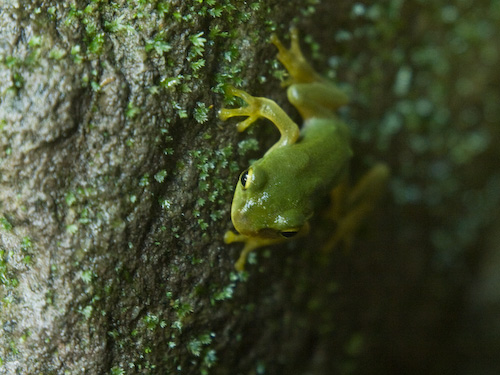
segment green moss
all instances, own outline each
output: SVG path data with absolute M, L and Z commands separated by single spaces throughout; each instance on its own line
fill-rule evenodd
M 154 51 L 159 55 L 163 55 L 163 54 L 168 52 L 172 49 L 171 45 L 167 42 L 167 37 L 165 32 L 163 31 L 160 32 L 154 36 L 154 38 L 147 41 L 145 47 L 145 51 L 148 52 Z
M 83 56 L 80 54 L 81 50 L 80 45 L 76 45 L 72 46 L 70 53 L 72 57 L 74 62 L 77 64 L 81 64 L 83 61 Z
M 158 172 L 154 175 L 154 178 L 157 182 L 162 183 L 165 179 L 167 175 L 167 171 L 166 170 L 162 170 Z
M 132 34 L 134 31 L 133 27 L 124 23 L 125 15 L 121 15 L 117 17 L 116 17 L 109 21 L 105 21 L 104 26 L 105 31 L 116 34 Z
M 147 329 L 152 330 L 156 329 L 159 324 L 160 324 L 160 320 L 158 316 L 148 313 L 143 319 L 144 323 L 145 324 Z M 166 326 L 164 325 L 166 324 L 162 324 L 162 327 Z
M 170 200 L 164 198 L 160 198 L 159 201 L 159 203 L 162 209 L 168 209 L 170 208 L 172 204 Z
M 84 307 L 79 307 L 78 312 L 87 320 L 89 320 L 91 318 L 93 311 L 93 306 L 89 305 L 88 305 Z
M 85 270 L 87 271 L 83 271 L 80 276 L 81 279 L 84 283 L 89 284 L 92 280 L 94 276 L 93 272 L 89 270 Z
M 133 119 L 134 118 L 141 113 L 141 112 L 140 108 L 136 106 L 133 103 L 129 102 L 127 106 L 127 110 L 125 114 L 127 118 Z
M 203 236 L 206 236 L 206 231 L 210 226 L 210 222 L 218 221 L 226 212 L 227 206 L 225 201 L 221 198 L 228 192 L 230 188 L 224 179 L 219 177 L 229 165 L 234 169 L 237 169 L 236 163 L 229 161 L 232 154 L 232 146 L 227 147 L 214 151 L 209 148 L 202 150 L 191 151 L 189 155 L 194 159 L 196 167 L 199 173 L 198 178 L 198 182 L 199 196 L 194 207 L 193 214 L 197 219 L 198 225 L 203 232 Z M 212 205 L 212 211 L 209 213 L 202 209 L 207 201 L 217 204 L 221 208 L 215 209 Z
M 74 193 L 72 192 L 68 192 L 67 194 L 66 192 L 65 201 L 66 203 L 69 207 L 73 205 L 76 201 L 76 197 Z
M 205 103 L 197 102 L 197 106 L 194 110 L 193 116 L 195 120 L 199 123 L 204 123 L 208 120 L 209 108 L 206 107 Z
M 12 230 L 13 226 L 8 220 L 8 219 L 3 216 L 1 216 L 0 219 L 0 224 L 4 230 L 8 231 Z
M 42 38 L 41 36 L 33 35 L 29 41 L 28 44 L 29 47 L 32 48 L 40 47 L 42 43 Z
M 221 301 L 232 298 L 234 291 L 235 285 L 236 284 L 232 283 L 225 287 L 219 292 L 212 295 L 211 299 L 211 303 L 213 304 L 217 301 Z
M 209 110 L 205 104 L 205 103 L 198 102 L 196 103 L 196 107 L 194 110 L 193 116 L 196 121 L 197 122 L 201 124 L 205 123 L 208 119 L 208 116 Z
M 112 367 L 110 374 L 113 375 L 122 375 L 126 374 L 126 371 L 121 367 L 116 366 Z
M 256 151 L 260 148 L 259 147 L 258 141 L 254 138 L 248 138 L 250 139 L 245 139 L 239 142 L 238 145 L 238 150 L 240 155 L 243 156 L 247 153 L 251 151 Z
M 0 248 L 0 283 L 5 287 L 11 287 L 16 288 L 19 282 L 9 264 L 9 258 L 11 258 L 13 254 L 8 252 L 5 250 Z M 3 301 L 6 302 L 6 300 Z
M 66 57 L 66 52 L 65 50 L 58 47 L 55 47 L 51 49 L 49 53 L 49 58 L 56 60 L 61 60 L 65 55 Z
M 172 103 L 172 108 L 175 109 L 179 118 L 182 119 L 188 118 L 188 114 L 186 109 L 181 106 L 178 102 L 174 101 Z

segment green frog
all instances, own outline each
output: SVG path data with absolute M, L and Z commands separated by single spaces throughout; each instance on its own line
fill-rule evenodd
M 241 98 L 247 105 L 240 108 L 221 109 L 218 116 L 223 120 L 233 117 L 248 117 L 237 125 L 237 130 L 242 132 L 258 119 L 263 118 L 270 120 L 279 130 L 281 137 L 262 157 L 241 173 L 235 191 L 231 209 L 231 219 L 238 234 L 228 230 L 224 238 L 226 243 L 244 242 L 244 247 L 234 267 L 239 271 L 243 270 L 249 252 L 259 247 L 276 244 L 307 234 L 310 226 L 309 221 L 321 200 L 333 189 L 333 217 L 338 223 L 336 233 L 325 247 L 333 248 L 341 241 L 349 242 L 363 218 L 373 208 L 378 194 L 370 190 L 372 182 L 377 192 L 381 190 L 388 176 L 388 168 L 382 164 L 375 166 L 350 194 L 346 194 L 349 161 L 353 155 L 348 127 L 336 115 L 336 110 L 348 102 L 348 96 L 334 84 L 318 74 L 305 59 L 300 49 L 297 29 L 291 29 L 291 49 L 286 49 L 274 34 L 270 40 L 278 49 L 277 57 L 290 74 L 286 82 L 288 99 L 301 115 L 303 122 L 301 129 L 273 100 L 261 97 L 254 97 L 244 91 L 231 87 L 225 88 L 228 94 Z M 356 202 L 345 203 L 350 199 Z

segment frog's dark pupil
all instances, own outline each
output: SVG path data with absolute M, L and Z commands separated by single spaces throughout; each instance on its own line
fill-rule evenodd
M 290 238 L 295 236 L 298 232 L 296 231 L 284 231 L 280 233 L 282 234 L 281 235 L 286 238 Z
M 241 175 L 240 180 L 243 187 L 247 187 L 246 186 L 248 175 L 248 170 L 244 171 Z

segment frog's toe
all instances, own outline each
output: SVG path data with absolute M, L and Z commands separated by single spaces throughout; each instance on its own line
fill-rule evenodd
M 224 121 L 233 116 L 234 116 L 234 110 L 232 109 L 223 108 L 219 110 L 218 115 L 219 119 L 223 120 Z
M 237 124 L 237 130 L 240 132 L 242 132 L 250 126 L 251 124 L 257 120 L 258 116 L 254 115 L 250 115 L 247 119 Z
M 321 78 L 307 62 L 304 57 L 300 48 L 298 31 L 295 27 L 290 30 L 290 35 L 291 41 L 290 48 L 286 48 L 277 37 L 273 34 L 270 40 L 276 47 L 278 49 L 277 58 L 284 66 L 290 75 L 290 79 L 284 82 L 283 85 L 286 86 L 296 83 L 305 83 L 317 81 L 321 81 Z
M 232 117 L 244 116 L 248 116 L 248 111 L 245 106 L 240 108 L 232 108 L 234 109 L 223 108 L 219 110 L 219 117 L 221 120 L 225 120 Z
M 229 244 L 237 241 L 238 235 L 235 233 L 231 231 L 227 231 L 224 236 L 224 242 L 227 244 Z
M 235 96 L 237 91 L 240 91 L 233 86 L 229 84 L 227 84 L 223 86 L 223 90 L 226 95 L 229 96 Z
M 287 54 L 288 52 L 288 50 L 286 48 L 282 43 L 276 34 L 273 33 L 270 37 L 270 41 L 278 50 L 278 54 Z
M 290 29 L 290 34 L 291 42 L 290 53 L 302 55 L 300 48 L 299 39 L 299 33 L 298 28 L 294 27 L 293 27 L 291 28 Z

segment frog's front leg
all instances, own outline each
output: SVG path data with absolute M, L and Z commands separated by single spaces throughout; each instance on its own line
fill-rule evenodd
M 244 91 L 229 86 L 225 89 L 227 93 L 242 98 L 247 104 L 247 106 L 233 109 L 222 108 L 219 112 L 220 119 L 225 120 L 231 117 L 248 116 L 248 118 L 237 125 L 238 131 L 243 131 L 255 121 L 259 118 L 263 117 L 273 122 L 280 132 L 281 136 L 280 139 L 269 151 L 275 148 L 295 143 L 299 137 L 300 132 L 297 124 L 273 101 L 269 99 L 261 97 L 254 97 Z
M 251 237 L 240 234 L 235 233 L 231 231 L 227 231 L 224 237 L 224 242 L 228 244 L 235 242 L 243 242 L 244 246 L 241 252 L 239 257 L 234 266 L 237 271 L 243 271 L 245 266 L 247 257 L 250 252 L 260 247 L 272 245 L 285 241 L 285 239 L 276 238 L 274 239 L 261 238 L 255 237 Z

